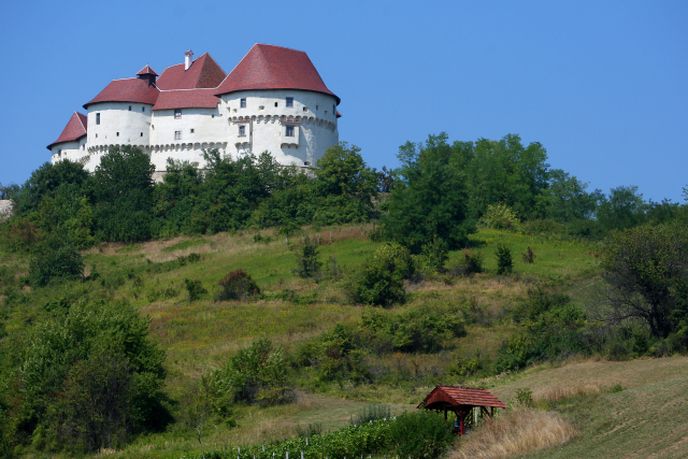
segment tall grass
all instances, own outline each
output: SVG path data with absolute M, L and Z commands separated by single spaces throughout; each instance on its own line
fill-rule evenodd
M 530 409 L 517 409 L 509 411 L 494 419 L 489 421 L 477 430 L 457 441 L 456 450 L 448 455 L 448 459 L 463 459 L 476 458 L 480 459 L 513 457 L 563 444 L 573 438 L 576 432 L 574 428 L 558 414 L 553 412 Z

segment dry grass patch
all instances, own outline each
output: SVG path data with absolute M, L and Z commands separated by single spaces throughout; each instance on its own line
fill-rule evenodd
M 477 430 L 457 441 L 457 449 L 448 455 L 448 459 L 489 458 L 503 458 L 517 456 L 563 444 L 573 438 L 576 433 L 575 429 L 557 413 L 553 412 L 528 409 L 519 409 L 509 411 L 494 419 L 487 422 Z

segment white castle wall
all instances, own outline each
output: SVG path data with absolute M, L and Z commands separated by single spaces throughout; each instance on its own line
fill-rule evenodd
M 336 103 L 335 97 L 319 93 L 297 90 L 256 90 L 244 91 L 221 95 L 220 113 L 227 113 L 229 130 L 228 150 L 233 156 L 251 152 L 256 155 L 268 150 L 280 164 L 302 166 L 315 165 L 326 149 L 338 142 Z M 285 136 L 287 124 L 294 126 L 294 137 Z M 286 97 L 293 97 L 293 107 L 286 107 Z M 239 137 L 239 128 L 245 126 L 246 137 Z M 241 108 L 241 99 L 246 99 L 246 106 Z
M 149 145 L 150 128 L 152 113 L 152 105 L 136 103 L 116 102 L 103 102 L 90 105 L 88 109 L 87 147 L 88 151 L 105 150 L 112 145 L 132 145 L 145 147 Z M 97 114 L 100 114 L 100 124 L 96 123 Z
M 150 142 L 151 161 L 155 165 L 156 171 L 165 171 L 168 158 L 197 164 L 200 169 L 206 166 L 203 157 L 203 149 L 216 148 L 224 154 L 227 143 L 227 116 L 222 116 L 217 108 L 210 109 L 204 108 L 183 108 L 179 118 L 175 118 L 175 110 L 154 110 L 151 123 Z M 175 134 L 178 130 L 182 136 L 180 140 L 175 139 Z
M 93 104 L 88 107 L 88 135 L 78 143 L 64 143 L 53 146 L 52 162 L 63 159 L 81 162 L 88 171 L 94 171 L 102 156 L 112 145 L 137 145 L 150 154 L 159 178 L 166 167 L 168 158 L 196 163 L 200 169 L 206 166 L 201 153 L 204 149 L 217 148 L 224 155 L 236 158 L 248 153 L 259 154 L 267 150 L 282 165 L 314 166 L 328 148 L 338 143 L 336 99 L 331 95 L 299 90 L 254 90 L 221 95 L 218 107 L 213 109 L 190 108 L 182 110 L 182 117 L 175 119 L 173 110 L 152 111 L 152 106 L 147 104 L 107 102 Z M 294 137 L 285 136 L 287 125 L 294 127 Z M 293 97 L 293 107 L 286 107 L 286 97 Z M 239 126 L 245 126 L 245 136 L 239 136 Z M 181 140 L 175 139 L 175 131 L 181 131 Z M 239 101 L 246 98 L 246 107 L 242 108 Z M 100 113 L 100 124 L 96 124 L 96 113 Z M 55 154 L 61 149 L 61 156 Z
M 89 153 L 86 150 L 86 136 L 85 136 L 78 140 L 70 142 L 65 142 L 54 145 L 51 149 L 52 154 L 51 157 L 51 162 L 54 163 L 64 160 L 68 160 L 74 162 L 79 162 L 85 165 Z

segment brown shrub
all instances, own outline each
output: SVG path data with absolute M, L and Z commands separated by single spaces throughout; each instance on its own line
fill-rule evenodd
M 250 275 L 243 270 L 239 269 L 231 272 L 224 277 L 219 283 L 220 289 L 217 299 L 221 301 L 224 300 L 245 300 L 256 297 L 260 295 L 260 289 Z

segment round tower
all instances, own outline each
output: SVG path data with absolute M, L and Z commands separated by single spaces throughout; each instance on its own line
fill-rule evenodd
M 340 100 L 324 83 L 305 52 L 271 45 L 256 44 L 218 87 L 215 93 L 221 98 L 220 111 L 227 115 L 228 151 L 234 156 L 252 153 L 257 155 L 268 150 L 280 164 L 307 167 L 314 166 L 328 148 L 338 143 L 337 118 L 337 106 Z

